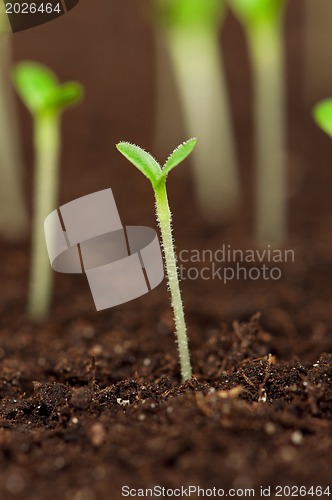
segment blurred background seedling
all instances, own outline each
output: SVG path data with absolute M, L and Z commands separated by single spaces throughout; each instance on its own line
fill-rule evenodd
M 286 4 L 286 0 L 227 0 L 230 6 L 239 19 L 245 30 L 251 63 L 254 97 L 255 158 L 256 162 L 256 198 L 255 221 L 256 241 L 260 245 L 270 244 L 274 246 L 282 245 L 285 241 L 287 234 L 287 163 L 286 159 L 287 145 L 285 54 L 283 31 L 283 16 Z
M 224 20 L 225 2 L 221 0 L 150 0 L 151 14 L 154 24 L 159 50 L 155 53 L 160 60 L 156 63 L 160 71 L 164 71 L 165 65 L 163 61 L 166 52 L 169 58 L 179 98 L 185 130 L 188 135 L 199 135 L 200 141 L 193 160 L 194 181 L 196 196 L 200 209 L 208 222 L 219 223 L 230 218 L 238 206 L 240 194 L 236 150 L 227 86 L 219 40 L 220 30 Z M 159 75 L 157 79 L 159 87 L 157 109 L 162 110 L 165 116 L 170 106 L 168 86 L 164 84 L 165 75 Z M 164 130 L 173 126 L 169 119 L 158 116 L 158 127 Z M 160 49 L 163 36 L 164 47 Z M 169 135 L 166 130 L 165 137 Z
M 60 170 L 61 134 L 61 119 L 62 113 L 67 107 L 76 103 L 82 98 L 83 92 L 82 86 L 76 82 L 59 83 L 55 74 L 45 66 L 32 62 L 22 62 L 16 65 L 13 74 L 13 81 L 19 95 L 33 117 L 35 162 L 33 201 L 33 223 L 31 261 L 28 303 L 28 311 L 30 316 L 35 319 L 40 319 L 46 317 L 49 311 L 52 292 L 52 273 L 46 248 L 44 234 L 44 221 L 47 215 L 57 208 Z
M 170 171 L 183 161 L 195 148 L 197 140 L 193 138 L 185 142 L 175 149 L 169 157 L 163 167 L 148 153 L 138 146 L 125 142 L 121 142 L 117 145 L 117 149 L 137 168 L 150 180 L 154 191 L 156 204 L 156 216 L 160 228 L 166 273 L 170 292 L 176 330 L 176 335 L 180 359 L 182 382 L 191 379 L 192 373 L 190 358 L 186 325 L 178 275 L 177 262 L 172 233 L 172 218 L 169 206 L 166 185 L 167 177 Z
M 23 170 L 20 139 L 18 130 L 17 117 L 13 90 L 10 79 L 12 62 L 12 36 L 8 30 L 8 20 L 5 11 L 5 6 L 4 2 L 0 2 L 0 233 L 2 238 L 9 241 L 21 240 L 26 233 L 28 218 L 23 193 L 23 185 L 22 176 Z

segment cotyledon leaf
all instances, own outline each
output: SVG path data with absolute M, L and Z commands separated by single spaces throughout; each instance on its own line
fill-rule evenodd
M 192 138 L 178 146 L 171 154 L 164 165 L 162 169 L 162 175 L 167 176 L 169 172 L 185 159 L 192 152 L 195 147 L 197 143 L 197 138 Z
M 159 179 L 161 174 L 161 167 L 151 154 L 147 152 L 143 149 L 135 145 L 128 142 L 119 142 L 116 146 L 119 151 L 124 156 L 139 170 L 149 179 L 151 183 L 155 186 Z

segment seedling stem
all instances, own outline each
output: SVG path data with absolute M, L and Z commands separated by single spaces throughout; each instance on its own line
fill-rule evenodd
M 155 188 L 156 214 L 160 229 L 166 269 L 168 284 L 170 292 L 176 330 L 177 341 L 180 359 L 181 370 L 181 374 L 183 381 L 191 379 L 192 375 L 185 319 L 179 282 L 176 256 L 175 254 L 172 233 L 171 216 L 166 187 L 166 178 Z
M 55 209 L 57 204 L 59 181 L 59 174 L 58 170 L 60 151 L 60 116 L 56 113 L 42 113 L 36 116 L 34 127 L 34 146 L 36 154 L 35 163 L 34 188 L 34 219 L 32 239 L 31 260 L 28 307 L 29 314 L 34 318 L 40 318 L 45 316 L 49 310 L 50 303 L 52 295 L 53 273 L 50 267 L 49 259 L 45 247 L 45 239 L 43 231 L 44 221 L 47 215 Z

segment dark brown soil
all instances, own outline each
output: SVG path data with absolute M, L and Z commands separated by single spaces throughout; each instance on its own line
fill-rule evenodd
M 331 142 L 311 124 L 309 108 L 300 90 L 303 82 L 302 27 L 302 1 L 293 0 L 287 20 L 289 88 L 290 237 L 286 247 L 295 250 L 295 262 L 282 264 L 282 279 L 275 281 L 233 281 L 226 285 L 217 280 L 184 281 L 182 286 L 187 316 L 194 376 L 191 382 L 180 384 L 177 352 L 173 336 L 174 327 L 165 283 L 139 300 L 96 314 L 86 280 L 81 276 L 56 275 L 52 317 L 39 324 L 30 321 L 25 314 L 29 257 L 28 242 L 18 245 L 0 244 L 0 499 L 49 500 L 105 500 L 121 498 L 121 487 L 145 488 L 157 485 L 169 488 L 192 485 L 228 490 L 254 489 L 257 497 L 261 487 L 271 486 L 270 498 L 277 498 L 275 486 L 322 486 L 331 488 L 332 404 L 332 253 Z M 71 14 L 46 26 L 15 35 L 15 59 L 37 59 L 53 67 L 63 79 L 81 79 L 87 90 L 85 103 L 64 117 L 64 145 L 60 204 L 105 187 L 112 187 L 124 223 L 154 225 L 152 192 L 148 183 L 118 156 L 113 144 L 120 139 L 131 140 L 153 150 L 154 81 L 153 36 L 143 16 L 139 1 L 125 0 L 118 2 L 81 3 Z M 218 229 L 207 228 L 194 203 L 189 166 L 175 172 L 170 183 L 170 198 L 174 214 L 174 228 L 178 249 L 218 249 L 224 244 L 237 248 L 252 248 L 252 207 L 253 175 L 249 96 L 249 72 L 241 31 L 233 19 L 229 17 L 223 38 L 239 144 L 244 192 L 242 209 L 232 224 Z M 32 162 L 29 117 L 20 106 L 27 164 L 27 192 L 30 201 Z M 316 499 L 320 491 L 309 492 L 303 497 Z
M 191 382 L 180 386 L 177 377 L 176 354 L 170 338 L 170 324 L 165 317 L 154 329 L 143 322 L 139 314 L 132 312 L 125 325 L 115 324 L 113 319 L 99 323 L 75 319 L 59 332 L 27 329 L 17 337 L 5 339 L 0 343 L 3 354 L 0 393 L 1 434 L 1 498 L 10 498 L 10 493 L 25 498 L 47 498 L 50 482 L 54 498 L 120 498 L 121 487 L 127 485 L 137 488 L 159 485 L 170 488 L 193 485 L 209 488 L 257 488 L 270 485 L 328 485 L 330 480 L 330 460 L 332 403 L 332 355 L 325 354 L 314 364 L 297 361 L 279 362 L 269 352 L 270 336 L 259 327 L 257 316 L 244 325 L 235 323 L 232 330 L 225 327 L 207 328 L 200 324 L 192 338 L 193 362 L 196 376 Z

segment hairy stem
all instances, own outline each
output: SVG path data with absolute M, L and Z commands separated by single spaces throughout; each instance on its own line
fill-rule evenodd
M 162 243 L 165 262 L 169 288 L 171 295 L 171 299 L 175 323 L 177 341 L 180 359 L 182 381 L 191 380 L 192 374 L 185 320 L 178 275 L 177 265 L 172 236 L 171 217 L 171 213 L 169 207 L 166 186 L 166 180 L 162 180 L 155 189 L 156 209 L 156 213 L 160 228 L 162 239 Z
M 281 23 L 279 21 L 256 28 L 249 33 L 249 42 L 254 81 L 255 122 L 256 144 L 257 181 L 256 204 L 256 235 L 258 243 L 262 245 L 270 244 L 276 246 L 281 244 L 285 241 L 286 233 L 287 180 L 286 157 L 287 138 L 286 133 L 286 111 L 284 52 Z
M 45 242 L 44 231 L 44 221 L 47 215 L 55 209 L 57 205 L 58 190 L 60 139 L 60 116 L 52 114 L 46 114 L 35 117 L 34 136 L 34 140 L 36 156 L 36 160 L 34 182 L 34 206 L 31 263 L 31 270 L 29 288 L 29 296 L 28 311 L 31 317 L 39 320 L 48 314 L 51 300 L 53 274 L 50 265 Z
M 13 92 L 10 80 L 11 64 L 11 50 L 10 35 L 1 31 L 3 20 L 0 12 L 0 132 L 0 175 L 1 179 L 0 184 L 0 229 L 4 238 L 8 240 L 16 240 L 22 237 L 27 227 L 27 214 L 23 196 L 22 175 L 22 163 L 18 129 L 16 118 L 16 112 Z
M 196 195 L 201 208 L 207 219 L 213 222 L 228 218 L 239 201 L 239 184 L 234 139 L 232 131 L 232 124 L 221 54 L 219 48 L 218 33 L 216 29 L 177 29 L 166 31 L 169 51 L 174 71 L 183 111 L 185 125 L 189 135 L 199 137 L 200 141 L 193 161 Z

